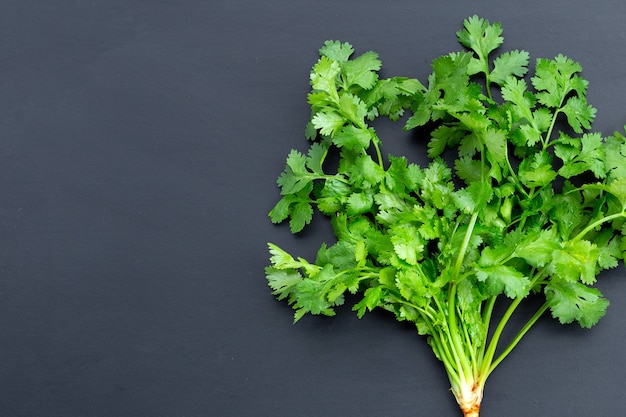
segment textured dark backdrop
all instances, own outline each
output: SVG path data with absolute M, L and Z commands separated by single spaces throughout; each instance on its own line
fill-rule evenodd
M 309 70 L 326 38 L 351 42 L 359 52 L 377 50 L 383 62 L 383 75 L 405 75 L 425 79 L 431 59 L 459 48 L 454 35 L 465 17 L 475 14 L 504 24 L 506 49 L 526 48 L 533 58 L 565 54 L 582 63 L 590 85 L 589 100 L 599 110 L 595 128 L 608 134 L 626 124 L 626 3 L 619 1 L 449 1 L 137 0 L 2 0 L 0 12 L 0 417 L 184 417 L 329 416 L 390 417 L 459 415 L 442 368 L 418 334 L 380 312 L 358 320 L 348 310 L 334 318 L 306 318 L 294 327 L 290 308 L 272 299 L 262 271 L 267 262 L 266 241 L 273 241 L 301 255 L 311 256 L 322 240 L 333 239 L 326 222 L 316 219 L 303 238 L 292 237 L 285 227 L 271 225 L 266 214 L 279 196 L 275 183 L 289 149 L 307 147 L 302 131 L 310 113 L 306 102 Z M 626 279 L 623 267 L 602 275 L 598 286 L 612 302 L 607 316 L 591 332 L 543 319 L 488 382 L 482 416 L 623 416 L 625 406 Z M 419 152 L 397 125 L 380 123 L 379 132 L 392 152 L 418 156 Z

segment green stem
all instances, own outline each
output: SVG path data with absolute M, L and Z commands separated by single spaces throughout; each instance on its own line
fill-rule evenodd
M 523 297 L 518 297 L 511 302 L 511 303 L 500 320 L 488 345 L 482 364 L 480 374 L 484 379 L 489 374 L 495 353 L 499 340 L 506 325 L 511 316 L 523 299 Z
M 471 366 L 468 362 L 466 355 L 466 351 L 459 335 L 463 333 L 457 322 L 456 303 L 455 304 L 456 296 L 456 287 L 455 283 L 451 283 L 450 285 L 448 301 L 448 332 L 450 340 L 450 344 L 455 357 L 457 358 L 457 364 L 461 373 L 465 376 L 472 374 Z
M 499 357 L 494 361 L 495 352 L 500 338 L 505 327 L 514 312 L 521 302 L 526 297 L 518 297 L 512 301 L 500 320 L 489 343 L 482 361 L 480 376 L 485 379 L 501 361 L 505 358 L 543 313 L 547 307 L 547 304 L 541 307 L 537 313 L 531 318 Z M 548 268 L 547 266 L 535 274 L 528 288 L 532 289 L 544 276 Z
M 378 163 L 379 166 L 384 169 L 384 166 L 382 154 L 379 146 L 376 140 L 372 138 L 372 142 L 374 146 Z
M 576 236 L 571 241 L 577 241 L 583 238 L 587 233 L 606 222 L 616 219 L 620 217 L 626 217 L 626 212 L 621 212 L 619 213 L 615 213 L 611 215 L 602 218 L 592 223 L 586 227 Z
M 558 116 L 561 111 L 561 107 L 562 101 L 559 105 L 559 109 L 554 112 L 551 123 L 549 128 L 543 141 L 542 140 L 543 150 L 545 150 L 549 147 L 550 143 L 550 138 L 552 135 L 553 130 Z
M 545 312 L 548 308 L 548 304 L 546 301 L 528 321 L 516 335 L 509 344 L 498 357 L 491 364 L 487 373 L 484 377 L 486 378 L 508 355 L 517 345 L 523 337 Z
M 497 296 L 491 296 L 487 301 L 485 305 L 484 309 L 482 313 L 482 330 L 485 337 L 481 346 L 481 351 L 478 357 L 477 361 L 482 364 L 485 354 L 487 348 L 486 339 L 489 328 L 490 323 Z
M 484 67 L 483 71 L 485 75 L 485 82 L 487 95 L 490 100 L 493 101 L 493 99 L 491 91 L 491 81 L 490 74 L 488 57 L 485 57 L 481 60 L 483 60 L 483 65 Z
M 453 282 L 456 282 L 459 276 L 466 253 L 473 231 L 478 216 L 478 212 L 474 212 L 472 215 L 460 249 L 457 258 L 455 265 L 453 277 Z
M 476 211 L 470 219 L 455 265 L 453 273 L 453 278 L 450 284 L 448 295 L 448 308 L 447 313 L 448 335 L 450 340 L 450 344 L 460 372 L 465 376 L 473 375 L 472 366 L 468 363 L 467 352 L 461 340 L 460 335 L 464 333 L 457 323 L 456 294 L 456 285 L 473 231 L 478 215 Z M 472 348 L 471 343 L 467 344 L 471 351 Z M 469 337 L 465 340 L 469 342 Z
M 463 334 L 465 342 L 465 346 L 467 346 L 469 355 L 470 367 L 472 370 L 476 370 L 478 368 L 477 363 L 477 353 L 474 347 L 475 344 L 470 335 L 467 326 L 462 326 Z

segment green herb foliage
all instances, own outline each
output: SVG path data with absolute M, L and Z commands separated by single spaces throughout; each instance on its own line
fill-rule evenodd
M 335 307 L 344 303 L 346 292 L 363 295 L 353 308 L 359 317 L 377 307 L 389 311 L 399 320 L 413 322 L 420 334 L 425 335 L 437 358 L 443 362 L 454 394 L 465 415 L 477 416 L 485 380 L 546 310 L 562 324 L 575 322 L 588 329 L 604 315 L 609 303 L 593 285 L 600 271 L 618 266 L 626 251 L 626 139 L 618 132 L 609 137 L 589 132 L 596 112 L 586 99 L 588 82 L 581 77 L 582 66 L 565 56 L 535 60 L 533 75 L 529 74 L 529 53 L 518 50 L 493 55 L 503 42 L 501 26 L 475 16 L 467 19 L 456 37 L 466 49 L 435 59 L 426 84 L 404 77 L 380 78 L 381 61 L 373 51 L 355 57 L 350 44 L 327 40 L 310 75 L 312 90 L 307 99 L 313 112 L 305 134 L 312 143 L 307 155 L 292 149 L 278 183 L 282 197 L 268 215 L 275 224 L 288 220 L 293 234 L 301 231 L 311 220 L 315 209 L 329 217 L 338 241 L 330 246 L 322 244 L 314 263 L 295 256 L 270 243 L 271 265 L 265 271 L 272 292 L 295 308 L 295 322 L 307 313 L 335 315 Z M 403 157 L 381 156 L 381 140 L 369 123 L 381 115 L 397 121 L 406 113 L 404 129 L 431 129 L 427 149 L 429 164 L 422 168 Z M 532 293 L 545 297 L 545 302 L 511 340 L 501 342 L 502 331 L 517 308 Z M 330 173 L 324 165 L 329 153 L 337 153 L 340 161 Z M 502 317 L 493 315 L 496 300 L 509 300 Z

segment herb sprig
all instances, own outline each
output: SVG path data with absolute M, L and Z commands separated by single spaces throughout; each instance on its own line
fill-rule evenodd
M 478 416 L 486 379 L 546 311 L 563 324 L 576 322 L 584 328 L 592 327 L 605 313 L 609 303 L 593 285 L 600 271 L 617 267 L 626 250 L 626 138 L 618 132 L 608 137 L 589 131 L 597 111 L 586 100 L 588 82 L 582 78 L 580 64 L 565 56 L 536 60 L 533 75 L 529 76 L 529 52 L 514 50 L 493 56 L 503 42 L 501 25 L 475 16 L 466 19 L 456 38 L 467 49 L 436 58 L 426 84 L 407 77 L 380 78 L 381 61 L 373 51 L 355 57 L 351 44 L 327 40 L 310 75 L 312 90 L 307 98 L 313 112 L 305 134 L 312 143 L 307 155 L 292 149 L 278 183 L 282 197 L 268 215 L 275 224 L 288 220 L 293 234 L 302 231 L 317 210 L 329 218 L 338 241 L 329 246 L 322 244 L 313 263 L 269 243 L 271 258 L 265 274 L 274 295 L 294 306 L 296 322 L 308 313 L 334 315 L 336 306 L 344 304 L 346 292 L 364 295 L 353 307 L 359 317 L 378 307 L 393 313 L 397 320 L 413 322 L 445 367 L 454 394 L 465 416 Z M 399 121 L 407 112 L 405 129 L 432 128 L 427 145 L 428 165 L 423 168 L 401 156 L 382 157 L 381 141 L 370 122 L 381 115 Z M 501 341 L 503 331 L 519 305 L 532 294 L 543 294 L 545 301 L 511 340 Z M 329 173 L 324 163 L 331 152 L 340 155 L 336 169 Z M 505 299 L 509 303 L 502 316 L 494 317 L 495 302 Z

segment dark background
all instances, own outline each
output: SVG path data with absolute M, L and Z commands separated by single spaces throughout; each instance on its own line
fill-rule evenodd
M 528 49 L 533 59 L 563 53 L 580 62 L 590 83 L 588 98 L 598 110 L 595 128 L 608 135 L 626 124 L 626 3 L 619 1 L 437 1 L 149 0 L 1 0 L 0 15 L 0 417 L 172 417 L 331 416 L 388 417 L 460 415 L 441 365 L 415 331 L 381 312 L 358 320 L 347 308 L 334 318 L 307 318 L 292 326 L 292 309 L 272 298 L 262 271 L 268 261 L 266 242 L 272 241 L 299 255 L 311 257 L 321 242 L 333 240 L 325 219 L 317 217 L 303 237 L 291 237 L 287 227 L 271 225 L 266 215 L 279 196 L 275 181 L 291 148 L 306 149 L 308 74 L 325 39 L 351 42 L 359 53 L 374 49 L 383 60 L 383 76 L 405 75 L 425 80 L 432 58 L 460 49 L 454 37 L 464 18 L 474 14 L 504 24 L 505 49 Z M 590 332 L 543 319 L 488 381 L 481 416 L 623 416 L 625 406 L 626 281 L 622 267 L 601 275 L 598 286 L 612 302 L 606 317 Z M 381 122 L 377 127 L 389 152 L 420 158 L 420 150 L 397 125 Z

